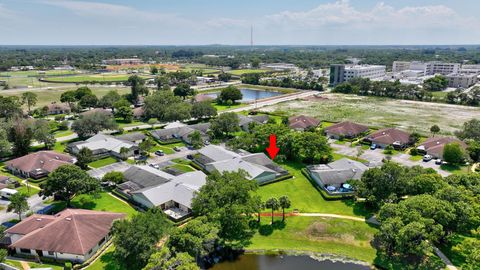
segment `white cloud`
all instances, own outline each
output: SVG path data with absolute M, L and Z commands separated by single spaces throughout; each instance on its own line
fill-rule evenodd
M 447 28 L 466 27 L 470 29 L 477 27 L 480 22 L 477 18 L 465 18 L 452 9 L 446 6 L 440 5 L 405 7 L 397 9 L 382 2 L 367 10 L 360 10 L 350 5 L 349 1 L 343 0 L 332 3 L 322 4 L 313 9 L 305 11 L 297 12 L 286 11 L 276 14 L 266 16 L 266 21 L 270 23 L 279 24 L 288 27 L 309 27 L 313 28 L 322 27 L 348 27 L 370 29 L 370 30 L 379 28 L 406 29 L 413 28 L 417 29 L 442 28 Z

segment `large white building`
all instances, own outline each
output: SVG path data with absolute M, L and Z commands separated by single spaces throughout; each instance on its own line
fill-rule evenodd
M 448 80 L 448 87 L 461 88 L 468 88 L 471 86 L 475 85 L 477 82 L 477 74 L 470 74 L 455 73 L 445 76 Z
M 458 63 L 429 62 L 411 61 L 412 62 L 406 61 L 394 61 L 393 63 L 392 70 L 395 75 L 402 72 L 409 70 L 416 71 L 422 71 L 424 76 L 429 75 L 433 75 L 437 74 L 446 75 L 454 73 L 458 73 L 460 70 L 460 64 Z
M 386 76 L 386 66 L 378 65 L 331 65 L 330 70 L 330 85 L 336 85 L 343 82 L 348 81 L 354 78 L 382 79 Z

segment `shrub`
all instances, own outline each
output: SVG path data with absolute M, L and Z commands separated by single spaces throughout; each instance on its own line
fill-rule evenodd
M 70 262 L 65 262 L 64 269 L 65 270 L 71 270 L 72 268 L 72 263 Z

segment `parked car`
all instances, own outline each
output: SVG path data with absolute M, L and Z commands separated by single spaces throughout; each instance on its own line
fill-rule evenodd
M 436 159 L 435 164 L 438 165 L 442 165 L 443 163 L 444 162 L 440 159 Z
M 173 149 L 174 151 L 179 152 L 182 150 L 178 147 L 176 145 Z
M 160 156 L 164 156 L 164 151 L 162 150 L 157 150 L 156 152 L 155 150 L 155 155 Z
M 432 156 L 427 154 L 428 155 L 424 155 L 423 157 L 423 161 L 426 162 L 427 162 L 433 159 L 433 157 Z
M 371 150 L 375 150 L 377 147 L 377 145 L 375 144 L 371 144 L 370 148 Z

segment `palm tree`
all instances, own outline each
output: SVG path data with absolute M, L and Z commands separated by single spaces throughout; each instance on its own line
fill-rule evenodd
M 261 221 L 261 212 L 264 208 L 265 210 L 265 204 L 259 197 L 256 202 L 257 206 L 257 223 L 261 224 L 260 223 Z
M 284 195 L 279 198 L 279 204 L 282 209 L 282 223 L 285 219 L 285 208 L 289 208 L 291 206 L 291 202 L 288 196 Z
M 275 198 L 270 198 L 266 201 L 265 205 L 267 209 L 271 209 L 271 216 L 272 220 L 271 222 L 273 225 L 274 219 L 274 211 L 278 209 L 279 207 L 279 203 L 277 199 Z

